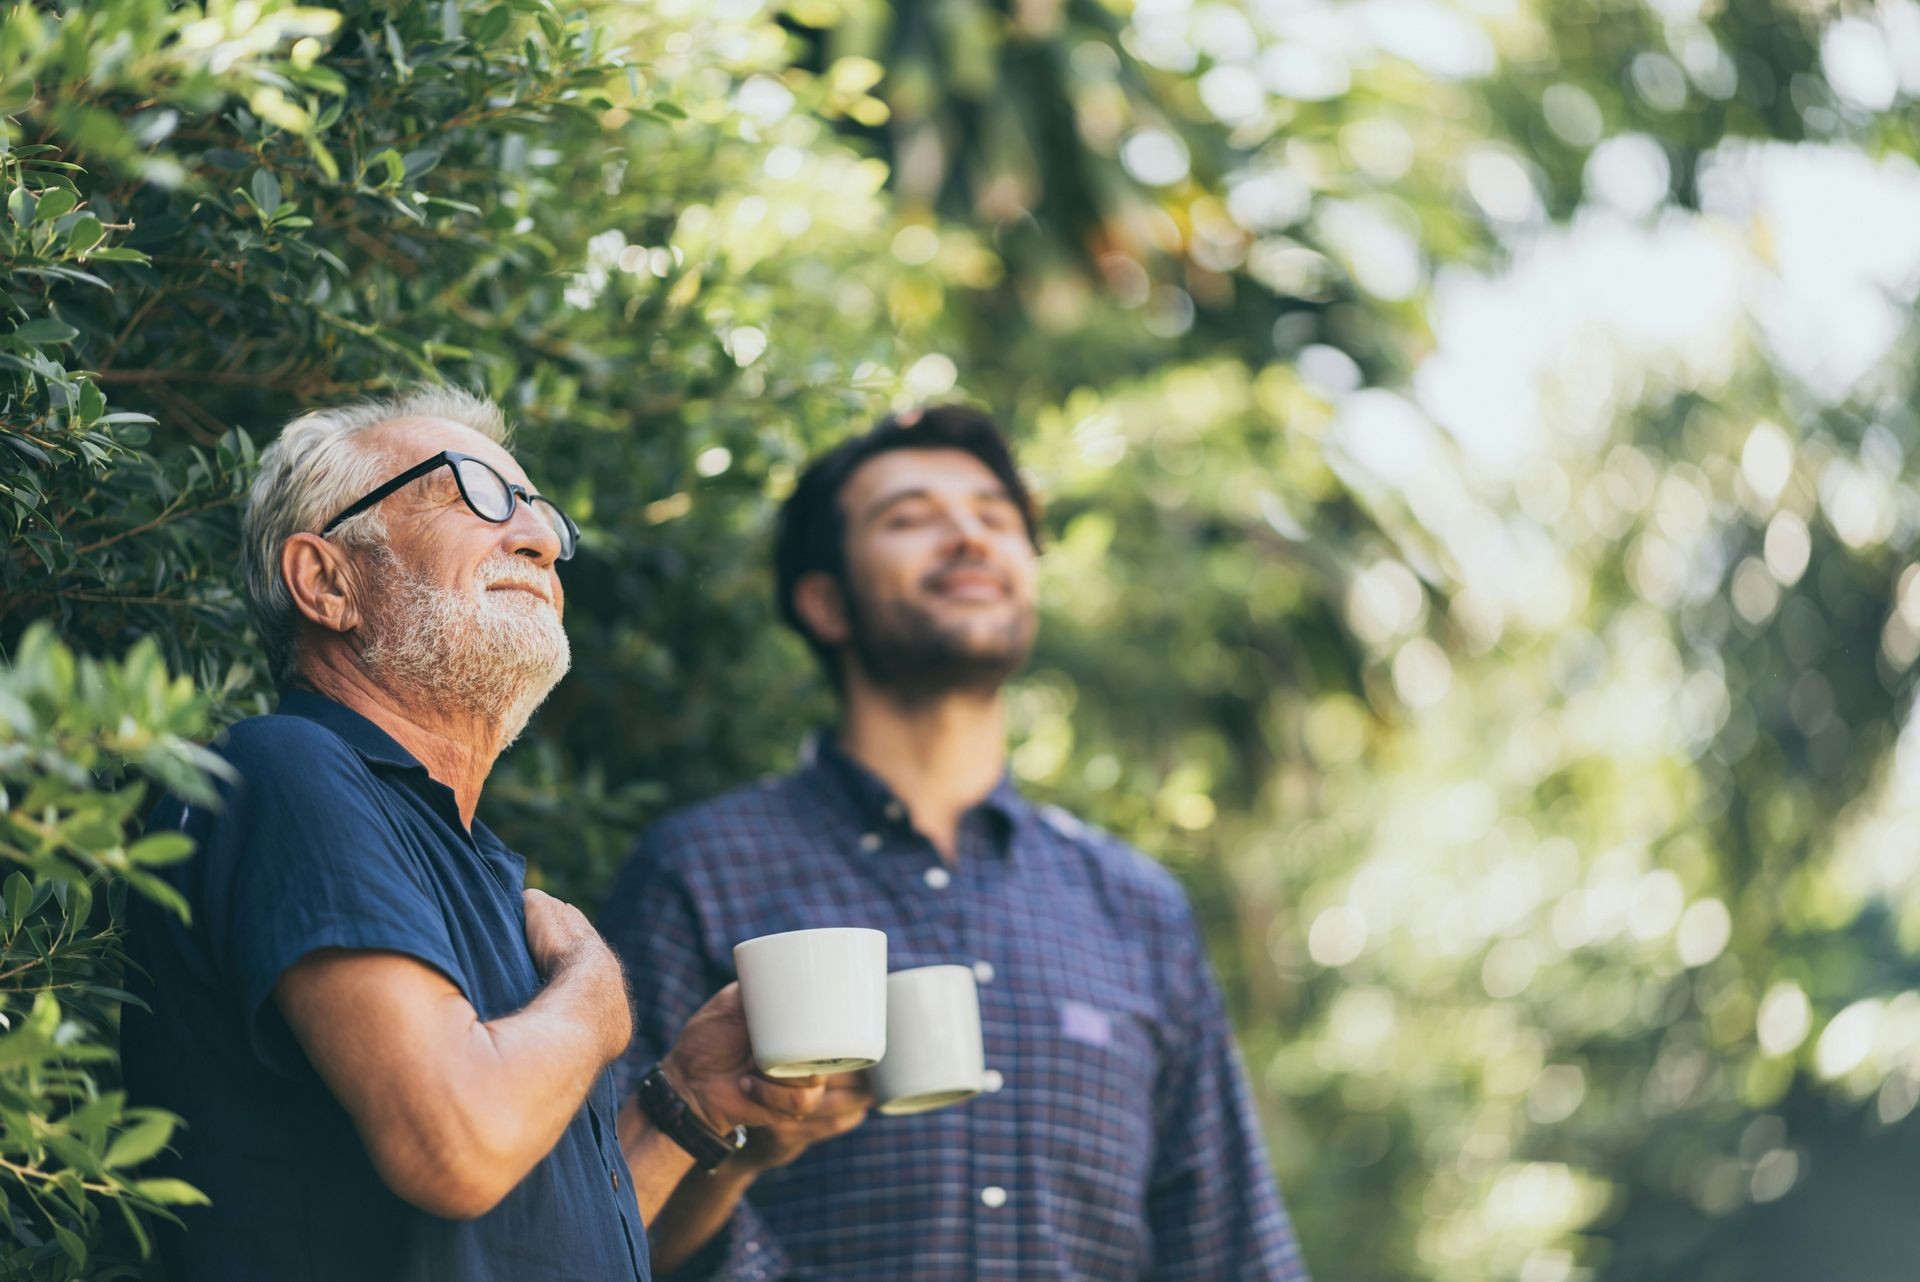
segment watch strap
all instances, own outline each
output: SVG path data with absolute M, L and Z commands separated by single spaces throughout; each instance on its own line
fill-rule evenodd
M 673 1086 L 659 1063 L 641 1078 L 637 1090 L 637 1098 L 642 1110 L 659 1129 L 693 1157 L 701 1171 L 712 1171 L 736 1154 L 746 1142 L 746 1129 L 736 1125 L 730 1135 L 722 1135 L 703 1122 Z

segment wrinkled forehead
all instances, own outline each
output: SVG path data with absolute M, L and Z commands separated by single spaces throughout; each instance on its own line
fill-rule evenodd
M 392 471 L 397 473 L 445 450 L 469 454 L 485 461 L 510 482 L 532 488 L 527 476 L 513 456 L 501 445 L 474 429 L 450 420 L 431 417 L 412 417 L 389 421 L 369 430 L 366 440 L 369 447 L 386 455 Z

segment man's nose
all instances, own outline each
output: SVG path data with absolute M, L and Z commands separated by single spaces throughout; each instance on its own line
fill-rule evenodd
M 951 551 L 983 552 L 989 545 L 989 531 L 976 515 L 965 509 L 949 510 L 945 524 Z
M 509 554 L 529 558 L 544 568 L 552 566 L 558 560 L 562 545 L 558 534 L 547 521 L 525 500 L 516 499 L 514 511 L 502 530 Z

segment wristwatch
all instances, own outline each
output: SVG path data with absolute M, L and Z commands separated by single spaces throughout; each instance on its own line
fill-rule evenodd
M 641 1079 L 637 1088 L 637 1098 L 642 1110 L 658 1128 L 695 1159 L 696 1165 L 704 1172 L 711 1172 L 737 1153 L 747 1142 L 746 1127 L 736 1125 L 729 1136 L 715 1131 L 699 1118 L 672 1085 L 660 1064 L 656 1064 Z

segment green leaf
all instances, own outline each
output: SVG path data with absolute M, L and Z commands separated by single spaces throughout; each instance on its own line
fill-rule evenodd
M 104 230 L 100 220 L 88 213 L 77 220 L 69 231 L 67 249 L 72 253 L 83 256 L 104 238 Z
M 140 1254 L 144 1258 L 152 1253 L 152 1243 L 149 1235 L 131 1206 L 125 1199 L 116 1199 L 114 1203 L 118 1208 L 137 1244 Z
M 183 1180 L 167 1178 L 136 1181 L 131 1187 L 135 1194 L 162 1205 L 210 1205 L 207 1196 Z
M 410 78 L 411 68 L 407 60 L 406 48 L 398 32 L 390 20 L 384 23 L 386 46 L 394 68 L 402 82 Z
M 84 1241 L 74 1232 L 61 1225 L 55 1224 L 53 1230 L 63 1250 L 74 1262 L 76 1268 L 84 1269 L 87 1261 L 87 1249 Z
M 282 190 L 278 178 L 270 171 L 263 168 L 255 171 L 249 183 L 250 192 L 257 206 L 263 214 L 270 215 L 279 208 L 282 202 Z
M 306 140 L 306 144 L 316 163 L 326 177 L 331 180 L 337 180 L 339 176 L 339 166 L 331 151 L 323 144 L 317 136 L 311 136 Z
M 78 336 L 78 330 L 64 322 L 51 318 L 39 318 L 27 322 L 16 328 L 11 336 L 32 343 L 66 343 Z
M 152 1115 L 119 1132 L 108 1147 L 104 1159 L 105 1165 L 111 1169 L 136 1165 L 159 1153 L 170 1141 L 175 1124 L 174 1119 L 163 1115 Z
M 144 866 L 159 866 L 174 863 L 188 858 L 194 850 L 194 840 L 184 833 L 176 831 L 161 831 L 142 837 L 129 848 L 127 854 L 131 862 Z
M 7 878 L 4 887 L 4 896 L 10 927 L 17 932 L 28 913 L 33 892 L 32 882 L 22 872 L 14 872 Z
M 69 212 L 79 204 L 78 195 L 72 189 L 57 187 L 46 191 L 39 197 L 34 214 L 35 224 L 50 222 Z
M 487 45 L 497 40 L 507 32 L 512 23 L 512 11 L 507 5 L 497 5 L 485 13 L 474 26 L 471 37 L 474 43 L 480 45 Z
M 13 222 L 22 229 L 32 226 L 35 215 L 36 201 L 24 186 L 16 186 L 8 198 L 8 211 Z
M 405 175 L 405 164 L 401 155 L 396 149 L 386 148 L 370 157 L 367 162 L 365 168 L 369 173 L 376 165 L 385 169 L 385 179 L 378 185 L 385 186 L 395 185 L 402 181 Z

